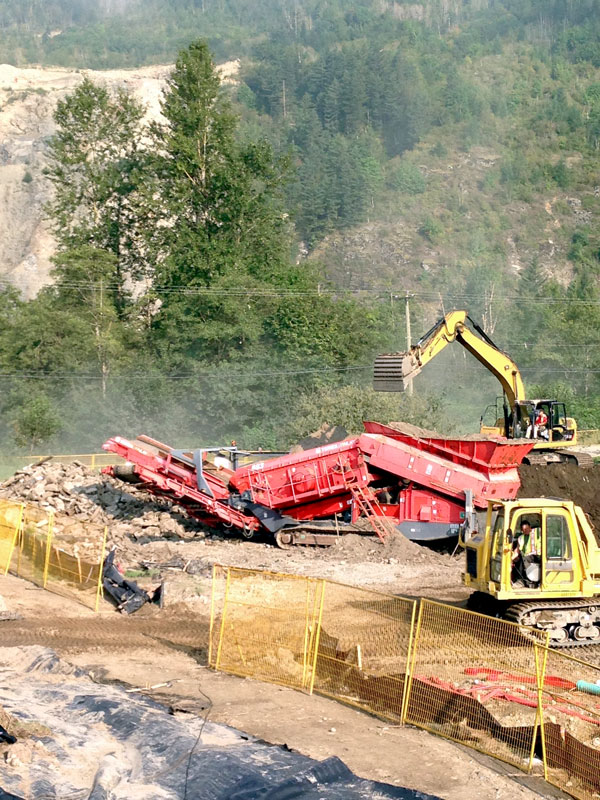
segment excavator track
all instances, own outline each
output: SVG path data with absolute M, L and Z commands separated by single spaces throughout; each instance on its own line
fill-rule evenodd
M 282 528 L 274 534 L 275 544 L 283 550 L 297 546 L 316 546 L 327 547 L 335 545 L 344 535 L 352 533 L 364 536 L 375 542 L 379 541 L 372 529 L 366 529 L 347 523 L 340 523 L 337 527 L 331 521 L 319 521 L 315 522 L 308 522 L 292 527 Z
M 511 604 L 503 614 L 504 618 L 517 624 L 550 632 L 550 646 L 554 648 L 570 648 L 591 646 L 600 644 L 600 604 L 595 604 L 593 599 L 588 600 L 574 599 L 572 600 L 540 601 L 533 601 Z M 582 615 L 588 616 L 587 625 L 582 625 L 573 620 L 577 616 L 581 619 Z M 554 617 L 559 624 L 553 628 L 549 627 Z M 592 632 L 594 637 L 586 637 L 583 632 Z M 536 619 L 537 615 L 543 615 L 542 624 Z
M 531 451 L 522 462 L 534 466 L 543 466 L 555 464 L 571 464 L 576 465 L 581 468 L 591 468 L 594 464 L 594 459 L 587 452 L 568 450 Z

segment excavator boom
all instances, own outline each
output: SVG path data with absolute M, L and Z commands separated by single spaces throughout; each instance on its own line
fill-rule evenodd
M 573 450 L 577 443 L 577 425 L 575 420 L 567 416 L 565 404 L 555 400 L 527 399 L 523 382 L 518 367 L 509 355 L 499 349 L 480 326 L 475 323 L 463 309 L 451 312 L 439 321 L 414 345 L 406 352 L 379 355 L 375 360 L 373 387 L 378 392 L 403 392 L 417 374 L 451 342 L 457 341 L 494 375 L 500 382 L 505 398 L 503 405 L 503 417 L 498 417 L 494 426 L 481 425 L 481 433 L 516 438 L 529 437 L 536 440 L 534 447 L 536 453 L 528 456 L 528 463 L 545 464 L 566 461 L 584 467 L 591 466 L 593 462 L 588 454 Z
M 423 367 L 443 350 L 450 342 L 457 341 L 491 372 L 497 377 L 501 384 L 511 407 L 525 399 L 524 387 L 517 365 L 507 354 L 498 349 L 485 333 L 468 315 L 466 311 L 451 311 L 428 331 L 409 351 L 402 353 L 383 354 L 377 357 L 374 369 L 374 390 L 379 391 L 395 392 L 404 390 L 409 382 L 421 371 Z M 467 319 L 479 336 L 466 325 Z

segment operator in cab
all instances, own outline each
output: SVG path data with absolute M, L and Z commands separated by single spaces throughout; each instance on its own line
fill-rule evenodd
M 526 434 L 526 438 L 533 438 L 535 439 L 540 438 L 549 439 L 547 424 L 548 426 L 548 417 L 543 407 L 539 406 L 537 409 L 534 416 L 532 415 L 530 424 L 528 426 Z
M 520 533 L 513 541 L 511 582 L 514 587 L 531 587 L 538 586 L 540 581 L 541 559 L 541 544 L 540 527 L 533 528 L 530 520 L 523 518 L 520 523 Z

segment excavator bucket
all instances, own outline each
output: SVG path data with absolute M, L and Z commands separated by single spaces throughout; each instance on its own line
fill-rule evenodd
M 410 352 L 383 354 L 376 357 L 374 366 L 373 387 L 376 392 L 403 392 L 412 378 L 418 374 L 422 368 L 416 357 Z

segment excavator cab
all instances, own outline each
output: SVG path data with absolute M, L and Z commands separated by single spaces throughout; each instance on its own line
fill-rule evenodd
M 512 600 L 539 596 L 560 597 L 571 594 L 575 595 L 580 591 L 583 574 L 579 559 L 578 524 L 569 502 L 542 498 L 529 500 L 523 499 L 489 506 L 485 533 L 478 534 L 465 542 L 466 560 L 465 584 L 498 600 Z
M 480 418 L 480 434 L 502 436 L 512 439 L 527 438 L 527 433 L 534 411 L 532 404 L 527 401 L 517 403 L 511 408 L 508 403 L 506 396 L 496 397 L 496 403 L 487 406 Z
M 464 538 L 466 570 L 463 574 L 463 583 L 474 590 L 467 603 L 472 610 L 503 617 L 515 623 L 547 632 L 553 647 L 571 647 L 600 642 L 600 551 L 593 528 L 582 509 L 571 501 L 539 497 L 489 504 L 485 531 Z
M 565 404 L 557 401 L 538 401 L 548 403 L 548 412 L 550 436 L 550 441 L 555 442 L 563 441 L 572 443 L 576 437 L 577 429 L 576 423 L 574 419 L 567 416 Z
M 505 397 L 498 397 L 495 404 L 488 405 L 480 418 L 480 433 L 505 436 L 512 439 L 525 438 L 536 438 L 536 450 L 548 447 L 572 446 L 576 440 L 577 428 L 575 420 L 567 416 L 565 404 L 554 400 L 533 400 L 516 403 L 513 409 L 509 408 Z M 538 418 L 546 419 L 545 424 L 536 425 Z

